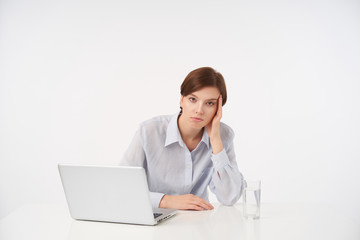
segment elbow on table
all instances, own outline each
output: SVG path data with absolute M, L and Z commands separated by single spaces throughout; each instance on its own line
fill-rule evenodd
M 235 182 L 223 182 L 223 184 L 227 187 L 219 187 L 214 190 L 215 194 L 216 192 L 217 199 L 220 203 L 227 206 L 231 206 L 237 203 L 239 200 L 241 196 L 243 191 L 243 187 L 244 187 L 242 183 L 243 178 L 241 174 L 239 176 L 239 180 Z
M 240 193 L 231 197 L 225 198 L 218 198 L 218 201 L 223 205 L 228 206 L 232 206 L 237 203 L 241 196 L 241 191 Z

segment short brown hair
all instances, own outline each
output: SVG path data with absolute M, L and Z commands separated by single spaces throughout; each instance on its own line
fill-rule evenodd
M 222 96 L 222 105 L 225 105 L 227 98 L 227 94 L 225 82 L 223 76 L 212 68 L 210 67 L 201 67 L 190 72 L 186 77 L 181 86 L 181 94 L 182 96 L 186 96 L 201 89 L 205 87 L 216 87 L 219 91 Z

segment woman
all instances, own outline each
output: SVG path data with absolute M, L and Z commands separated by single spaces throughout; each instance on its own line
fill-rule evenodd
M 239 171 L 236 162 L 233 141 L 234 133 L 230 127 L 220 122 L 222 115 L 222 106 L 226 103 L 227 97 L 226 86 L 222 75 L 209 67 L 197 68 L 189 73 L 181 85 L 180 112 L 172 116 L 159 116 L 144 122 L 140 126 L 130 146 L 123 157 L 122 165 L 145 167 L 153 207 L 195 210 L 210 210 L 214 208 L 208 201 L 208 193 L 207 186 L 215 194 L 219 202 L 225 205 L 232 205 L 237 202 L 240 197 L 242 188 L 242 175 Z

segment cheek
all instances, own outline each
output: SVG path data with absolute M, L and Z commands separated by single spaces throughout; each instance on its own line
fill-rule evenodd
M 210 111 L 210 114 L 213 118 L 214 116 L 215 115 L 217 110 L 216 107 L 212 107 Z
M 184 111 L 189 112 L 191 112 L 194 108 L 194 104 L 192 104 L 187 102 L 183 102 L 182 106 Z
M 214 108 L 212 108 L 207 111 L 207 116 L 210 121 L 213 117 L 214 117 L 216 113 L 216 109 Z

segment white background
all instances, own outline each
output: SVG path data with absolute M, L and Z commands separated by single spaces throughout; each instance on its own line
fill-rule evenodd
M 26 203 L 65 202 L 57 167 L 57 163 L 118 164 L 140 122 L 159 114 L 174 114 L 179 110 L 180 85 L 189 71 L 202 66 L 212 66 L 223 74 L 227 83 L 229 100 L 224 109 L 223 121 L 232 127 L 236 134 L 235 144 L 239 168 L 246 178 L 262 179 L 262 201 L 267 202 L 314 202 L 326 204 L 342 211 L 360 223 L 360 96 L 360 3 L 356 1 L 260 1 L 124 1 L 106 0 L 98 1 L 0 0 L 0 218 Z

